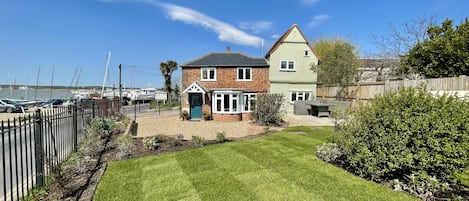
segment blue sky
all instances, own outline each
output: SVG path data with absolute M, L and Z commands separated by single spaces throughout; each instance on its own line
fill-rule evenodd
M 372 35 L 385 35 L 390 24 L 397 26 L 425 16 L 436 16 L 440 22 L 446 18 L 453 19 L 457 25 L 469 15 L 469 0 L 418 0 L 406 1 L 402 0 L 388 1 L 364 0 L 349 1 L 329 0 L 261 0 L 257 1 L 181 0 L 164 1 L 154 0 L 0 0 L 0 84 L 35 85 L 39 69 L 39 85 L 50 85 L 54 67 L 53 85 L 75 86 L 76 79 L 75 72 L 82 68 L 77 85 L 102 85 L 105 71 L 107 53 L 111 52 L 110 75 L 107 85 L 118 84 L 118 64 L 124 64 L 122 80 L 125 85 L 131 87 L 162 87 L 163 79 L 159 71 L 160 62 L 175 60 L 180 65 L 211 52 L 224 52 L 228 45 L 232 52 L 240 52 L 253 56 L 262 57 L 279 37 L 293 24 L 298 24 L 309 41 L 324 37 L 344 37 L 358 47 L 362 55 L 376 50 Z M 175 79 L 180 78 L 181 73 L 180 69 L 173 74 Z

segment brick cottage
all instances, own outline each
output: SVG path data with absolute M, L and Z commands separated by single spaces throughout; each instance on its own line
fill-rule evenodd
M 182 110 L 189 111 L 189 119 L 202 119 L 202 113 L 210 114 L 213 120 L 222 121 L 232 121 L 249 120 L 251 112 L 254 106 L 258 94 L 268 93 L 269 89 L 269 65 L 264 58 L 255 58 L 239 53 L 230 52 L 228 47 L 226 53 L 211 53 L 193 61 L 181 65 L 182 71 L 182 86 L 183 90 L 182 101 Z

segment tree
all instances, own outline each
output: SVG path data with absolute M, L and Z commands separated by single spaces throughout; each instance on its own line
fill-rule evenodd
M 429 26 L 427 30 L 428 35 L 428 39 L 418 43 L 406 54 L 401 57 L 401 65 L 399 70 L 404 73 L 412 73 L 420 75 L 426 78 L 451 77 L 462 75 L 469 75 L 469 18 L 466 18 L 465 21 L 458 26 L 454 27 L 452 20 L 447 19 L 439 26 Z
M 177 62 L 170 60 L 169 61 L 160 63 L 160 70 L 165 80 L 164 87 L 163 89 L 165 90 L 167 94 L 167 98 L 169 102 L 169 105 L 171 105 L 171 94 L 172 90 L 171 85 L 171 77 L 173 72 L 177 70 L 178 67 Z
M 320 65 L 316 66 L 313 66 L 313 70 L 316 70 L 318 74 L 318 82 L 321 84 L 335 84 L 341 87 L 355 82 L 358 75 L 358 70 L 361 65 L 358 59 L 358 54 L 354 46 L 342 39 L 334 39 L 330 40 L 326 39 L 321 39 L 313 44 L 313 48 L 315 52 L 320 59 Z
M 427 28 L 436 24 L 436 16 L 430 16 L 428 17 L 420 17 L 408 22 L 403 23 L 401 26 L 396 26 L 391 23 L 385 31 L 386 34 L 381 36 L 373 35 L 374 43 L 378 51 L 369 53 L 369 58 L 379 58 L 381 63 L 385 68 L 377 68 L 376 71 L 386 79 L 389 75 L 399 76 L 405 78 L 415 78 L 414 75 L 399 71 L 398 66 L 395 61 L 408 52 L 412 47 L 428 38 Z

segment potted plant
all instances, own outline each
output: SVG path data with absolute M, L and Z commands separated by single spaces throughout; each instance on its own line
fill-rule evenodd
M 207 121 L 208 120 L 210 120 L 211 116 L 210 112 L 206 111 L 203 111 L 202 114 L 203 119 Z
M 189 118 L 189 112 L 187 110 L 183 110 L 179 113 L 179 117 L 182 118 L 183 121 L 186 120 L 190 119 Z

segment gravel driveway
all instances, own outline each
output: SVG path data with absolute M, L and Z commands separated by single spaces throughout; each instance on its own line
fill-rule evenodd
M 173 113 L 168 113 L 170 114 L 156 117 L 147 117 L 137 118 L 138 127 L 137 134 L 138 137 L 154 136 L 161 134 L 169 136 L 175 136 L 178 134 L 182 134 L 186 140 L 190 140 L 194 134 L 195 135 L 203 137 L 207 140 L 211 140 L 215 139 L 217 132 L 226 132 L 226 138 L 238 138 L 261 133 L 264 131 L 265 127 L 259 126 L 247 121 L 230 122 L 208 121 L 182 121 L 178 116 Z M 295 115 L 287 115 L 283 118 L 288 122 L 288 126 L 306 125 L 307 126 L 333 126 L 332 121 L 328 118 L 319 118 L 305 115 L 301 116 Z

